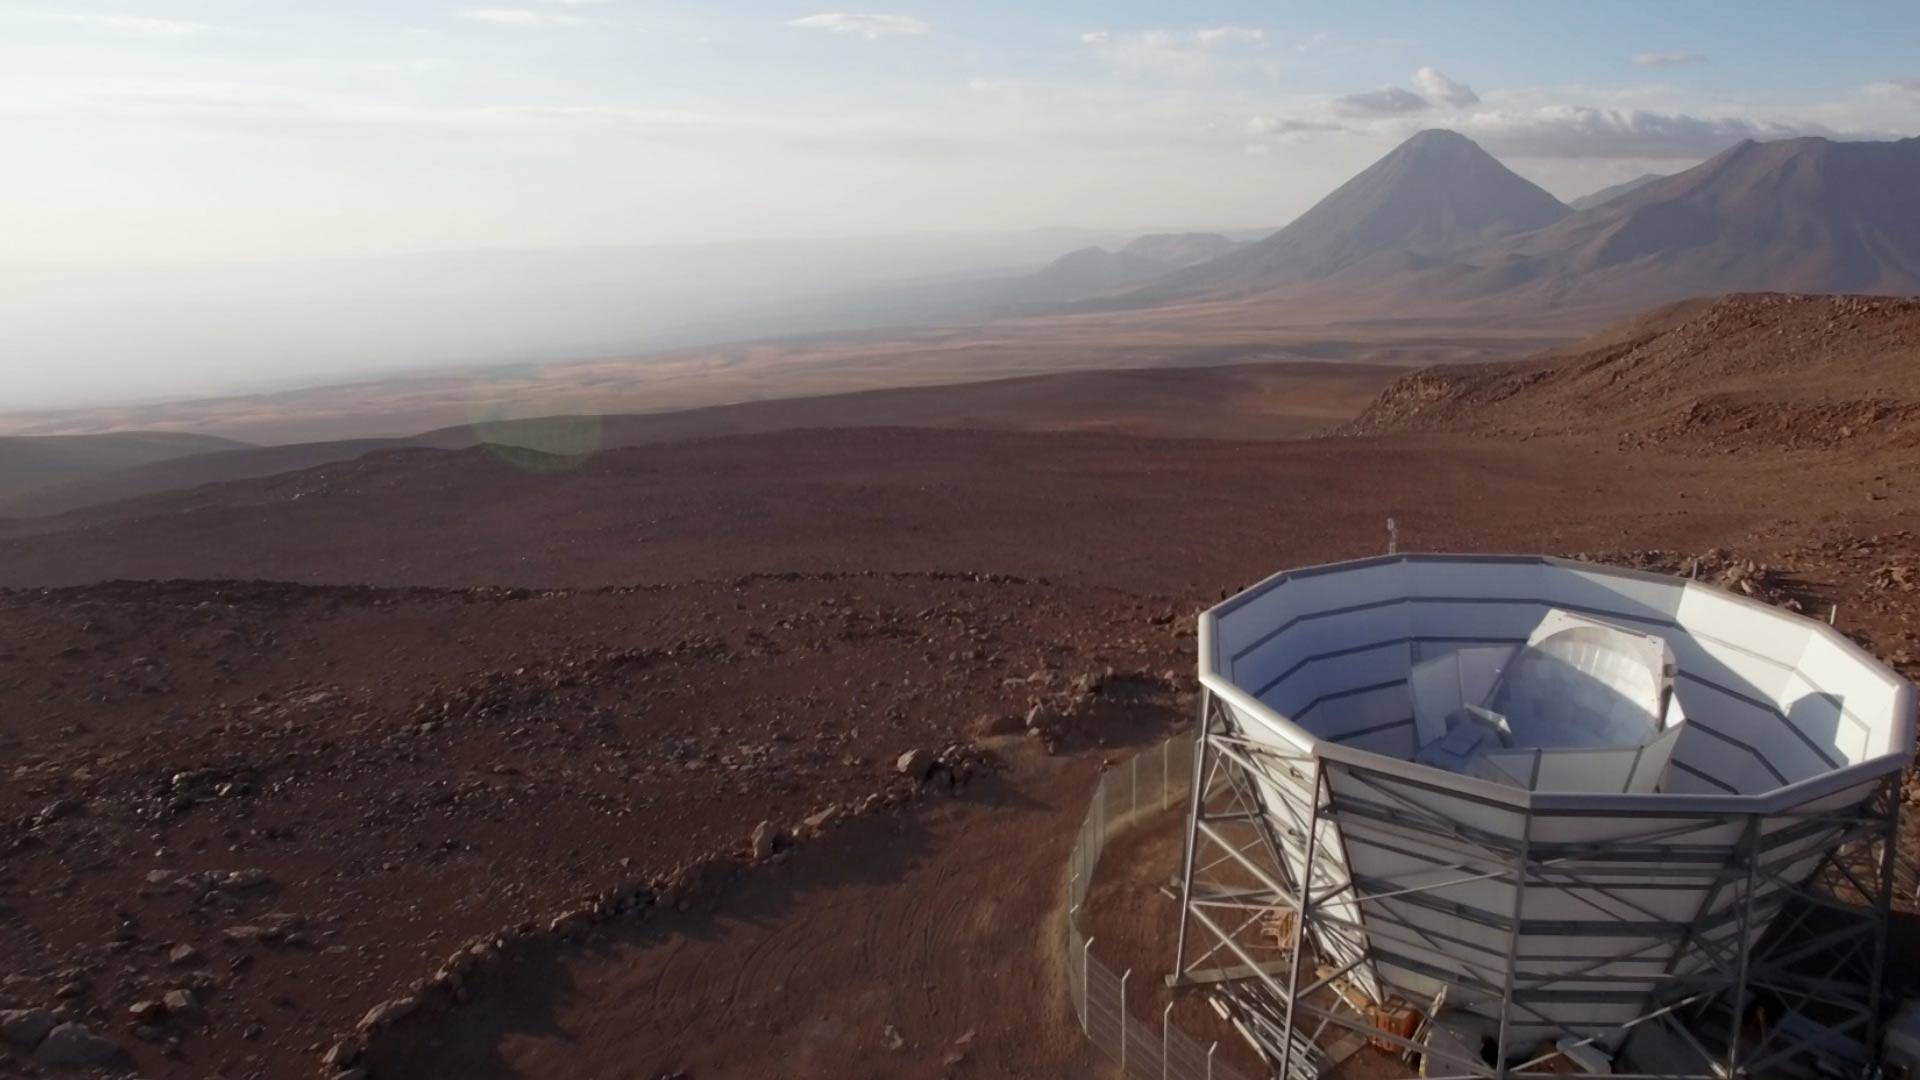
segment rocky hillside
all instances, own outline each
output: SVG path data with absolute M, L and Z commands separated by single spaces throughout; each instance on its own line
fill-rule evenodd
M 1429 368 L 1399 379 L 1344 431 L 1357 434 L 1446 430 L 1510 435 L 1579 434 L 1611 436 L 1628 446 L 1663 444 L 1702 450 L 1920 447 L 1920 299 L 1749 294 L 1663 309 L 1562 352 L 1516 363 Z

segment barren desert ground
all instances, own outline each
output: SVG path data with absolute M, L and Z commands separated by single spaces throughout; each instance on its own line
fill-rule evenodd
M 1194 400 L 1178 429 L 1141 430 L 1139 395 L 1008 387 L 934 426 L 819 427 L 682 437 L 570 458 L 495 446 L 383 450 L 354 460 L 0 523 L 0 974 L 0 1007 L 78 1018 L 119 1047 L 118 1069 L 149 1077 L 288 1077 L 366 1070 L 375 1078 L 1111 1076 L 1068 1018 L 1059 947 L 1065 860 L 1098 772 L 1192 720 L 1195 611 L 1275 569 L 1379 553 L 1394 517 L 1403 549 L 1577 554 L 1701 577 L 1825 617 L 1911 677 L 1918 670 L 1920 306 L 1910 301 L 1745 297 L 1663 313 L 1535 361 L 1410 374 L 1372 396 L 1324 382 L 1283 410 L 1325 418 L 1261 440 L 1245 400 Z M 1112 955 L 1165 966 L 1175 909 L 1131 896 Z M 30 1054 L 4 1048 L 0 1075 L 38 1075 Z M 896 763 L 912 750 L 942 764 L 925 777 Z M 1193 438 L 1216 415 L 1238 438 Z M 1167 855 L 1157 832 L 1134 846 Z

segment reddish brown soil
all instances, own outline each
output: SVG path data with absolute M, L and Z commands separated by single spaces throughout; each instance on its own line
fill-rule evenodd
M 391 1043 L 374 1057 L 377 1074 L 425 1078 L 568 1077 L 740 1077 L 851 1078 L 1092 1075 L 1095 1058 L 1072 1023 L 1061 987 L 1060 875 L 1098 763 L 1087 759 L 1049 759 L 1015 743 L 1005 777 L 974 785 L 962 800 L 938 800 L 914 818 L 865 819 L 740 882 L 717 913 L 669 914 L 637 928 L 608 930 L 583 949 L 549 949 L 498 973 L 499 991 L 459 1015 L 457 1028 L 433 1039 Z
M 1822 481 L 1807 484 L 1809 459 L 1779 454 L 1732 460 L 1616 453 L 1610 441 L 1512 441 L 1448 435 L 1254 444 L 1075 435 L 885 430 L 788 433 L 610 451 L 567 471 L 546 471 L 481 450 L 415 451 L 15 524 L 0 542 L 0 584 L 45 585 L 113 578 L 261 578 L 312 583 L 571 586 L 719 579 L 741 573 L 977 570 L 1203 597 L 1285 566 L 1380 550 L 1388 515 L 1397 519 L 1404 544 L 1421 549 L 1565 550 L 1586 547 L 1688 548 L 1910 526 L 1919 478 L 1874 455 L 1837 451 L 1819 458 Z
M 135 430 L 200 432 L 264 444 L 393 436 L 468 424 L 482 417 L 545 415 L 582 408 L 605 414 L 663 413 L 735 403 L 836 395 L 865 390 L 943 386 L 1056 373 L 1311 361 L 1402 366 L 1521 357 L 1597 328 L 1594 312 L 1556 308 L 1461 317 L 1458 313 L 1379 316 L 1382 307 L 1372 298 L 1355 307 L 1337 294 L 1291 304 L 1264 295 L 1156 308 L 1009 319 L 979 325 L 877 330 L 804 339 L 737 343 L 652 355 L 420 375 L 270 394 L 28 414 L 0 414 L 0 435 L 88 434 Z M 1091 416 L 1100 412 L 1099 401 L 1088 401 Z
M 758 401 L 665 413 L 601 416 L 539 416 L 539 405 L 516 405 L 513 415 L 533 418 L 466 423 L 400 439 L 356 439 L 222 450 L 123 467 L 98 452 L 99 443 L 132 441 L 132 436 L 60 436 L 0 441 L 0 516 L 38 516 L 212 483 L 273 475 L 412 446 L 458 450 L 486 443 L 526 447 L 567 458 L 619 447 L 796 429 L 892 426 L 1031 431 L 1092 431 L 1162 437 L 1268 440 L 1304 437 L 1351 418 L 1402 369 L 1346 363 L 1265 363 L 1240 365 L 1083 372 L 992 380 L 950 386 L 893 388 L 827 396 Z M 51 475 L 41 459 L 58 454 L 67 462 L 64 471 Z M 192 437 L 153 435 L 143 443 L 186 442 Z
M 1579 434 L 1611 436 L 1624 448 L 1659 445 L 1692 452 L 1851 448 L 1857 451 L 1910 451 L 1920 444 L 1920 300 L 1761 294 L 1679 306 L 1620 330 L 1569 354 L 1529 362 L 1431 369 L 1399 380 L 1349 428 L 1354 431 L 1471 430 L 1512 435 Z
M 716 849 L 739 853 L 759 820 L 790 826 L 820 806 L 901 791 L 895 811 L 865 815 L 721 886 L 693 907 L 567 945 L 530 943 L 514 978 L 482 978 L 465 1006 L 422 1010 L 378 1041 L 376 1076 L 940 1075 L 960 1036 L 976 1031 L 954 1075 L 1087 1076 L 1048 951 L 1069 850 L 1095 765 L 1182 722 L 1188 687 L 1193 610 L 1275 568 L 1380 551 L 1390 513 L 1407 548 L 1619 553 L 1670 570 L 1715 546 L 1765 568 L 1711 561 L 1718 579 L 1841 611 L 1838 624 L 1910 671 L 1920 643 L 1912 623 L 1920 563 L 1911 451 L 1899 440 L 1705 454 L 1569 424 L 1567 432 L 1520 440 L 1475 428 L 1286 443 L 1227 443 L 1090 434 L 916 430 L 804 431 L 616 450 L 573 464 L 486 451 L 412 451 L 7 526 L 1 545 L 0 748 L 0 1008 L 55 1004 L 118 1042 L 146 1077 L 299 1077 L 374 1004 L 399 996 L 471 937 L 546 918 L 601 890 L 654 878 Z M 1060 758 L 1025 736 L 992 741 L 1005 773 L 914 802 L 889 764 L 897 753 L 964 740 L 984 715 L 1022 714 L 1036 700 L 1068 715 L 1049 724 Z M 135 1033 L 126 1006 L 177 985 L 199 988 L 207 1018 Z M 264 885 L 148 884 L 148 873 L 254 870 Z M 1075 691 L 1075 675 L 1135 672 L 1117 698 Z M 223 932 L 248 925 L 280 930 L 240 943 Z M 109 578 L 198 578 L 194 583 L 101 584 Z M 200 958 L 174 968 L 167 951 L 182 942 Z M 0 1049 L 0 1074 L 26 1068 L 19 1053 Z
M 739 849 L 762 818 L 790 825 L 825 805 L 849 805 L 892 782 L 895 755 L 970 737 L 979 721 L 1068 693 L 1069 674 L 1110 668 L 1147 671 L 1139 686 L 1167 686 L 1158 671 L 1181 661 L 1168 607 L 1109 592 L 970 578 L 805 576 L 633 591 L 515 593 L 315 588 L 240 584 L 120 585 L 0 596 L 9 776 L 0 843 L 9 1004 L 39 1004 L 68 982 L 87 986 L 68 1008 L 123 1037 L 128 1005 L 184 984 L 207 998 L 211 1029 L 176 1026 L 127 1045 L 143 1068 L 274 1076 L 307 1069 L 321 1043 L 471 936 L 549 916 L 577 896 L 670 869 L 708 851 Z M 258 869 L 271 877 L 258 889 L 150 883 L 148 874 Z M 274 923 L 278 912 L 299 917 L 299 943 L 234 943 L 227 930 Z M 1067 736 L 1069 745 L 1138 727 L 1128 712 Z M 175 966 L 167 954 L 184 942 L 202 959 Z

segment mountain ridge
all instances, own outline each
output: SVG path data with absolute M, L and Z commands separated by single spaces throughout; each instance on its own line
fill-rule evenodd
M 1519 176 L 1466 137 L 1440 128 L 1418 133 L 1336 189 L 1275 234 L 1231 254 L 1183 271 L 1152 291 L 1158 295 L 1186 295 L 1213 290 L 1253 291 L 1278 285 L 1323 280 L 1378 258 L 1400 262 L 1438 259 L 1492 237 L 1528 231 L 1564 218 L 1571 210 L 1539 186 Z
M 1567 205 L 1575 211 L 1585 211 L 1601 206 L 1649 184 L 1664 179 L 1667 174 L 1645 173 L 1628 180 L 1607 186 L 1575 199 L 1567 200 Z

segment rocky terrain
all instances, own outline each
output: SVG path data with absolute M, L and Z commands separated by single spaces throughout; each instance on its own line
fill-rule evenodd
M 393 450 L 469 448 L 484 444 L 530 449 L 561 458 L 578 458 L 609 449 L 721 436 L 800 429 L 890 426 L 1041 431 L 1097 431 L 1144 435 L 1261 440 L 1297 438 L 1349 417 L 1401 369 L 1380 366 L 1307 362 L 1105 371 L 990 380 L 956 386 L 896 388 L 815 397 L 761 401 L 653 414 L 532 416 L 439 428 L 403 438 L 333 440 L 204 452 L 139 465 L 70 470 L 61 481 L 33 483 L 23 474 L 21 489 L 8 495 L 0 482 L 0 518 L 44 516 L 106 503 L 226 481 L 277 475 Z M 32 440 L 46 446 L 86 448 L 90 436 L 47 436 Z M 0 438 L 0 470 L 8 441 Z
M 4 865 L 5 1000 L 15 1052 L 44 1065 L 69 1054 L 40 1021 L 79 1025 L 138 1068 L 240 1076 L 301 1075 L 337 1040 L 384 1026 L 443 960 L 473 943 L 590 923 L 601 903 L 692 888 L 719 858 L 763 862 L 791 838 L 934 791 L 955 791 L 992 762 L 973 740 L 1008 735 L 1044 754 L 1095 745 L 1116 734 L 1094 718 L 1102 702 L 1172 700 L 1185 689 L 1171 604 L 988 575 L 793 575 L 653 589 L 568 591 L 313 588 L 259 583 L 118 584 L 1 596 L 9 768 L 0 831 Z M 1092 636 L 1085 626 L 1129 627 Z
M 1624 448 L 1663 446 L 1690 453 L 1778 450 L 1908 451 L 1920 442 L 1920 300 L 1758 294 L 1675 308 L 1591 346 L 1521 363 L 1429 369 L 1401 378 L 1345 430 L 1358 433 L 1422 430 L 1470 430 L 1503 435 L 1575 434 L 1613 437 Z
M 1827 619 L 1905 672 L 1919 675 L 1920 513 L 1909 479 L 1916 452 L 1897 411 L 1841 437 L 1800 411 L 1767 428 L 1712 423 L 1658 438 L 1711 392 L 1751 407 L 1907 399 L 1912 304 L 1751 296 L 1666 312 L 1522 366 L 1410 375 L 1339 437 L 1263 443 L 1072 431 L 805 430 L 670 442 L 566 459 L 487 448 L 405 451 L 5 525 L 0 556 L 0 1075 L 431 1077 L 1094 1076 L 1099 1068 L 1065 1016 L 1057 954 L 1061 869 L 1097 772 L 1190 720 L 1194 612 L 1273 569 L 1381 551 L 1393 516 L 1403 549 L 1549 551 L 1693 576 Z

